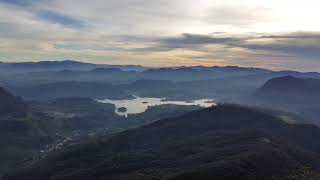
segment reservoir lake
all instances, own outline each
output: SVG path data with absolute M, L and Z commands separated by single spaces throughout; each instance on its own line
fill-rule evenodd
M 202 99 L 187 101 L 170 101 L 163 98 L 146 97 L 142 97 L 134 96 L 136 98 L 132 99 L 114 100 L 107 99 L 103 100 L 96 100 L 99 102 L 103 103 L 107 103 L 115 105 L 116 109 L 115 108 L 115 113 L 121 116 L 126 116 L 129 114 L 136 114 L 144 112 L 148 109 L 149 106 L 155 106 L 167 104 L 184 105 L 194 105 L 204 107 L 210 107 L 214 105 L 216 105 L 213 100 L 214 99 Z

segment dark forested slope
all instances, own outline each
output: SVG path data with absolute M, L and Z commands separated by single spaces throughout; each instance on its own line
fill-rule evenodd
M 61 180 L 74 179 L 81 180 L 98 179 L 173 179 L 177 180 L 198 179 L 270 179 L 274 176 L 283 176 L 298 173 L 303 166 L 310 166 L 316 170 L 320 167 L 319 160 L 320 144 L 318 140 L 320 136 L 320 129 L 311 125 L 298 125 L 288 124 L 274 117 L 257 110 L 231 105 L 220 105 L 215 107 L 196 111 L 178 117 L 161 120 L 146 126 L 123 132 L 107 138 L 98 139 L 94 142 L 70 149 L 58 154 L 52 154 L 42 160 L 27 164 L 21 169 L 5 176 L 5 180 L 37 180 L 44 179 Z

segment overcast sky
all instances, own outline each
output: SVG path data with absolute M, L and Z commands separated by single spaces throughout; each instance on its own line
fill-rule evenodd
M 306 71 L 320 71 L 320 0 L 183 0 L 0 0 L 0 61 L 29 61 L 52 60 L 64 60 L 68 59 L 89 62 L 111 64 L 139 64 L 147 66 L 232 65 L 262 67 L 274 69 L 288 69 Z

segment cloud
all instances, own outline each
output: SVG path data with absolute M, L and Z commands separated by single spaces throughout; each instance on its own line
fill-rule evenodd
M 236 41 L 240 41 L 241 39 L 240 38 L 232 37 L 224 37 L 205 35 L 193 34 L 185 33 L 178 36 L 172 37 L 167 37 L 157 38 L 152 41 L 156 42 L 151 46 L 150 47 L 138 48 L 132 49 L 135 51 L 142 51 L 140 52 L 147 51 L 169 51 L 177 49 L 196 49 L 201 48 L 206 45 L 219 44 L 227 44 Z
M 68 59 L 75 58 L 87 61 L 99 61 L 99 63 L 130 63 L 148 65 L 194 65 L 198 64 L 215 65 L 249 65 L 269 67 L 293 67 L 297 69 L 317 69 L 319 53 L 320 26 L 314 19 L 320 18 L 316 11 L 292 14 L 296 10 L 311 6 L 303 3 L 298 5 L 293 4 L 289 7 L 282 6 L 289 2 L 270 0 L 245 0 L 236 2 L 232 0 L 221 1 L 203 0 L 196 1 L 190 0 L 160 0 L 156 1 L 144 0 L 123 0 L 119 1 L 109 0 L 51 0 L 0 0 L 0 48 L 1 55 L 0 60 L 58 60 L 64 57 Z M 313 31 L 296 31 L 305 27 L 315 30 Z M 293 21 L 290 16 L 295 17 Z
M 292 33 L 267 34 L 263 35 L 251 35 L 249 34 L 245 36 L 236 35 L 232 35 L 226 36 L 224 33 L 223 36 L 211 35 L 183 34 L 179 36 L 175 37 L 171 37 L 159 39 L 156 40 L 156 45 L 136 50 L 148 51 L 171 51 L 177 49 L 200 49 L 204 50 L 206 46 L 211 45 L 221 45 L 225 48 L 242 48 L 247 49 L 252 51 L 256 50 L 257 51 L 274 52 L 283 53 L 283 55 L 292 55 L 304 57 L 314 57 L 316 58 L 320 56 L 320 33 L 310 32 L 296 32 Z M 274 56 L 271 53 L 270 56 Z
M 37 1 L 38 0 L 0 0 L 0 3 L 4 3 L 18 6 L 27 6 L 31 5 Z
M 268 52 L 277 52 L 293 56 L 304 59 L 318 59 L 320 56 L 320 33 L 310 32 L 295 32 L 293 33 L 288 33 L 286 34 L 282 33 L 274 35 L 266 35 L 258 37 L 253 38 L 244 42 L 240 44 L 236 44 L 234 45 L 252 50 L 260 50 Z
M 62 14 L 54 12 L 48 11 L 39 11 L 41 12 L 37 12 L 37 16 L 43 20 L 47 21 L 50 23 L 55 23 L 60 24 L 66 27 L 77 28 L 82 28 L 86 26 L 86 24 L 85 22 L 69 16 Z
M 309 39 L 307 38 L 314 39 L 320 39 L 320 32 L 314 32 L 302 31 L 298 31 L 296 32 L 286 33 L 282 33 L 267 35 L 261 36 L 261 38 L 265 38 L 280 39 Z
M 179 37 L 173 38 L 166 38 L 161 40 L 161 43 L 167 46 L 176 48 L 177 47 L 182 47 L 190 45 L 194 45 L 213 44 L 223 44 L 227 42 L 233 41 L 237 41 L 237 39 L 233 37 L 214 37 L 206 35 L 188 34 L 183 34 Z
M 290 67 L 294 63 L 296 69 L 298 64 L 300 64 L 301 68 L 308 66 L 310 68 L 309 64 L 320 64 L 319 60 L 320 54 L 320 33 L 312 32 L 293 32 L 291 33 L 258 34 L 237 35 L 218 33 L 205 35 L 189 34 L 182 34 L 179 36 L 155 39 L 153 44 L 148 47 L 132 49 L 134 51 L 146 54 L 160 52 L 171 52 L 176 54 L 176 55 L 184 58 L 202 61 L 210 61 L 210 59 L 214 62 L 218 59 L 224 59 L 225 63 L 249 65 L 250 64 L 268 64 L 267 62 L 271 63 L 277 67 L 286 66 Z M 186 54 L 177 54 L 176 51 L 182 51 Z M 198 52 L 196 53 L 188 54 L 187 52 Z

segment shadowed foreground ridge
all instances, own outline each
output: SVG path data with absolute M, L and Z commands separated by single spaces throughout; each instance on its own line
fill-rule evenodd
M 320 136 L 320 130 L 314 125 L 290 125 L 274 117 L 253 109 L 231 105 L 218 105 L 218 106 L 189 113 L 179 117 L 164 119 L 146 126 L 122 132 L 111 137 L 98 139 L 94 142 L 66 150 L 62 153 L 52 154 L 41 160 L 26 164 L 20 169 L 5 176 L 3 180 L 37 180 L 48 179 L 53 180 L 126 179 L 172 179 L 176 180 L 205 179 L 270 179 L 274 176 L 280 177 L 298 173 L 303 167 L 308 166 L 318 171 L 320 167 L 319 159 L 320 145 L 318 140 Z

